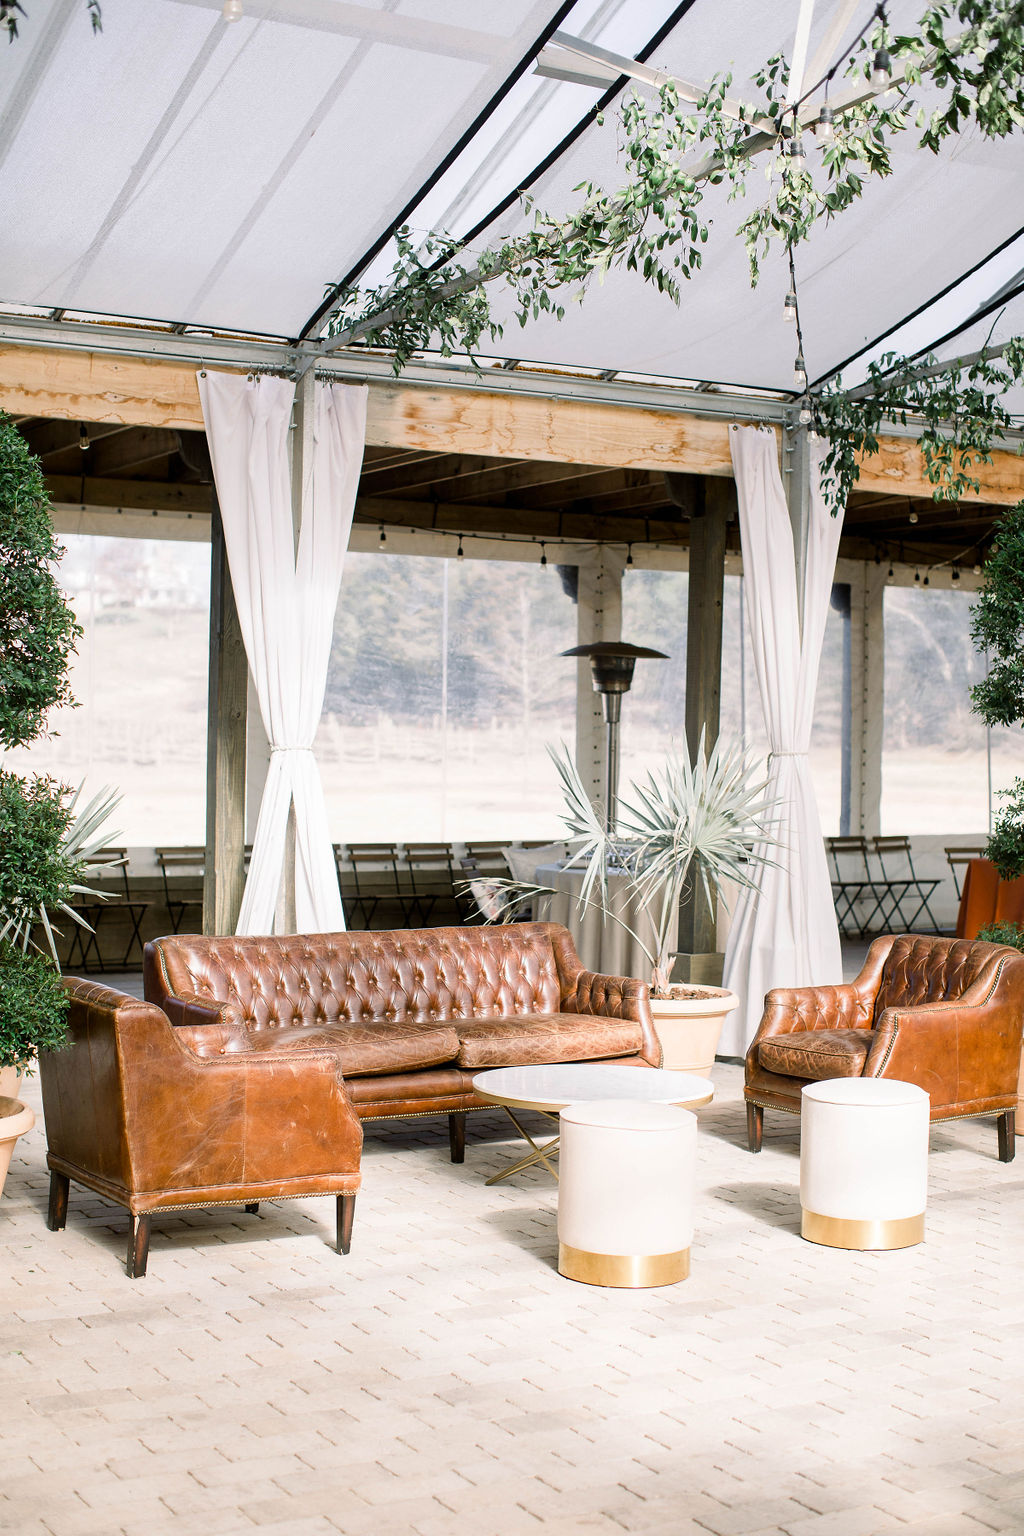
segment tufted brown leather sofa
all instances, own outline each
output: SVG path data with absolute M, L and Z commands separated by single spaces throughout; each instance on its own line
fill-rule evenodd
M 194 1049 L 186 1032 L 174 1030 L 162 1009 L 82 978 L 64 981 L 70 999 L 68 1047 L 39 1057 L 51 1179 L 48 1224 L 53 1231 L 65 1226 L 71 1179 L 129 1209 L 128 1274 L 134 1278 L 145 1274 L 152 1216 L 157 1211 L 234 1204 L 256 1211 L 260 1199 L 331 1195 L 337 1198 L 337 1249 L 348 1252 L 356 1191 L 359 1187 L 362 1129 L 347 1096 L 335 1053 L 322 1045 L 256 1052 L 224 1056 Z
M 765 1107 L 799 1114 L 801 1089 L 809 1082 L 845 1076 L 887 1077 L 914 1083 L 930 1093 L 932 1121 L 997 1115 L 1000 1159 L 1010 1162 L 1014 1155 L 1014 1117 L 1024 1015 L 1024 955 L 1008 946 L 946 938 L 886 935 L 873 941 L 860 975 L 849 985 L 772 990 L 766 995 L 764 1016 L 746 1055 L 744 1088 L 750 1151 L 760 1151 Z
M 360 1119 L 448 1114 L 452 1161 L 464 1160 L 466 1114 L 471 1110 L 492 1108 L 474 1094 L 471 1080 L 478 1070 L 514 1065 L 603 1060 L 660 1065 L 661 1051 L 651 1016 L 648 987 L 635 979 L 603 976 L 584 970 L 566 928 L 548 922 L 501 925 L 267 937 L 168 936 L 145 946 L 145 997 L 160 1006 L 189 1048 L 206 1057 L 328 1047 L 336 1053 L 351 1102 Z

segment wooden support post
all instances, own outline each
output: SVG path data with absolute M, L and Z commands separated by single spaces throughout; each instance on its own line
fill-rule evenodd
M 685 724 L 687 747 L 691 761 L 695 761 L 703 730 L 705 754 L 712 748 L 719 734 L 725 562 L 728 523 L 736 518 L 735 481 L 710 477 L 704 480 L 703 491 L 691 504 L 686 667 Z M 677 973 L 681 980 L 721 984 L 721 957 L 716 954 L 716 919 L 701 883 L 693 883 L 685 894 L 680 908 Z M 686 505 L 687 483 L 672 473 L 666 477 L 671 494 L 679 505 Z
M 207 823 L 203 910 L 203 934 L 234 934 L 245 883 L 244 851 L 245 831 L 246 733 L 248 667 L 230 578 L 220 514 L 215 501 L 211 529 L 211 581 L 207 775 Z
M 623 566 L 603 545 L 581 559 L 578 567 L 577 644 L 622 640 L 621 602 Z M 591 665 L 586 657 L 577 660 L 576 705 L 576 764 L 582 780 L 598 812 L 602 815 L 605 802 L 606 734 L 601 697 L 593 690 Z
M 852 723 L 855 813 L 851 817 L 851 830 L 865 836 L 877 836 L 881 829 L 882 751 L 884 728 L 885 641 L 884 616 L 885 568 L 870 561 L 865 565 L 860 604 L 852 604 L 853 637 L 852 654 Z

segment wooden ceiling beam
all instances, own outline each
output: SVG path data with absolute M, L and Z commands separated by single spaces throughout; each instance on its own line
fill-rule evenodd
M 360 493 L 371 495 L 439 488 L 443 484 L 448 484 L 461 474 L 469 475 L 492 464 L 493 460 L 480 456 L 432 453 L 415 455 L 393 466 L 381 467 L 374 463 L 364 466 L 360 479 Z
M 127 471 L 177 454 L 181 448 L 178 431 L 150 427 L 137 429 L 97 443 L 84 454 L 89 476 L 99 479 L 115 478 Z
M 50 475 L 45 477 L 48 494 L 54 503 L 65 506 L 86 506 L 121 508 L 128 510 L 167 510 L 208 514 L 212 511 L 213 493 L 211 486 L 171 482 L 83 477 L 79 475 L 67 476 Z
M 454 452 L 506 458 L 731 476 L 728 420 L 688 415 L 682 397 L 677 409 L 410 384 L 400 381 L 370 382 L 367 427 L 367 444 L 432 452 Z M 203 429 L 194 364 L 6 343 L 0 347 L 0 405 L 12 414 L 185 429 Z M 931 490 L 916 441 L 883 435 L 879 453 L 862 461 L 860 490 L 928 497 Z M 995 450 L 991 464 L 976 465 L 983 502 L 1009 506 L 1024 498 L 1024 458 L 1006 450 Z

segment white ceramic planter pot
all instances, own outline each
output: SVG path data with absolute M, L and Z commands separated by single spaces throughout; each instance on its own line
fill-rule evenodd
M 726 1015 L 738 1006 L 739 998 L 727 988 L 700 985 L 684 988 L 694 996 L 661 999 L 652 997 L 651 1006 L 655 1028 L 662 1046 L 664 1067 L 707 1077 L 713 1067 L 718 1044 Z
M 11 1097 L 0 1096 L 0 1193 L 1 1195 L 17 1137 L 32 1129 L 35 1122 L 35 1117 L 32 1109 Z
M 17 1099 L 20 1095 L 20 1091 L 26 1075 L 16 1067 L 2 1067 L 0 1071 L 0 1097 L 4 1097 Z

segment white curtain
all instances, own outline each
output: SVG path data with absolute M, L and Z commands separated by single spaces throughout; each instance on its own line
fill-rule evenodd
M 294 804 L 296 837 L 295 880 L 296 920 L 299 932 L 337 931 L 345 925 L 320 777 L 312 747 L 321 714 L 337 604 L 363 452 L 368 391 L 365 386 L 317 385 L 315 389 L 312 463 L 307 466 L 297 553 L 294 541 L 288 443 L 295 386 L 285 379 L 201 371 L 199 388 L 216 483 L 231 577 L 244 643 L 271 754 L 237 932 L 272 933 L 281 885 L 289 811 Z
M 770 746 L 767 796 L 779 802 L 772 816 L 779 846 L 767 849 L 771 861 L 758 876 L 758 888 L 742 890 L 736 904 L 725 959 L 725 983 L 740 996 L 740 1007 L 728 1017 L 719 1051 L 741 1057 L 761 1020 L 764 993 L 773 987 L 837 983 L 842 979 L 841 948 L 808 757 L 818 672 L 842 523 L 841 515 L 833 517 L 821 494 L 821 465 L 829 444 L 815 437 L 810 440 L 810 530 L 804 578 L 802 636 L 799 618 L 793 533 L 780 471 L 775 434 L 770 430 L 732 426 L 730 442 L 738 499 L 747 615 L 758 685 Z

